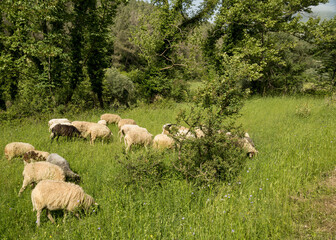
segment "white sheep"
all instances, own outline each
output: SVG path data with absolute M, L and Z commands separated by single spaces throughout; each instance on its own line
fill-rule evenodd
M 64 118 L 62 119 L 53 119 L 49 120 L 48 125 L 49 127 L 54 124 L 70 123 L 70 121 L 68 119 Z
M 174 140 L 170 137 L 165 134 L 159 134 L 155 136 L 153 140 L 153 147 L 158 149 L 171 148 L 172 148 L 174 144 Z
M 36 149 L 32 145 L 28 143 L 18 142 L 13 142 L 6 145 L 4 150 L 5 156 L 8 160 L 11 160 L 12 158 L 24 155 L 24 153 Z
M 248 156 L 251 158 L 258 153 L 258 152 L 255 147 L 255 145 L 253 141 L 250 137 L 248 133 L 245 133 L 243 138 L 239 137 L 238 137 L 234 135 L 230 132 L 225 132 L 226 136 L 230 139 L 237 142 L 240 147 L 246 151 Z M 223 133 L 223 131 L 220 131 L 220 133 Z
M 25 153 L 24 152 L 23 159 L 25 164 L 38 161 L 46 161 L 46 160 L 50 153 L 44 151 L 32 150 Z
M 106 126 L 107 125 L 107 121 L 105 120 L 100 120 L 96 123 L 101 124 Z
M 93 125 L 94 124 L 99 124 L 97 123 L 90 122 L 84 121 L 73 121 L 71 124 L 77 128 L 85 138 L 88 134 L 88 130 L 89 126 Z
M 19 192 L 19 197 L 21 194 L 29 184 L 33 183 L 37 183 L 43 180 L 50 179 L 50 180 L 54 180 L 65 181 L 65 174 L 63 170 L 58 166 L 54 164 L 47 162 L 41 161 L 43 162 L 38 162 L 26 164 L 25 166 L 22 174 L 24 178 L 22 186 Z
M 115 114 L 106 113 L 102 115 L 101 115 L 100 119 L 103 120 L 104 120 L 108 123 L 107 124 L 115 123 L 113 124 L 118 124 L 121 119 L 121 117 L 119 115 Z
M 176 135 L 178 137 L 182 137 L 189 138 L 195 138 L 195 134 L 192 133 L 189 128 L 183 127 L 185 126 L 180 126 L 176 124 L 168 124 L 170 123 L 163 125 L 163 129 L 162 134 L 171 135 L 172 135 L 172 131 L 173 133 L 175 129 Z M 201 138 L 201 133 L 199 133 L 200 135 Z M 201 129 L 197 130 L 198 131 Z
M 118 128 L 121 129 L 122 126 L 127 124 L 132 125 L 137 125 L 135 121 L 132 119 L 121 119 L 118 124 Z
M 153 135 L 149 133 L 149 132 L 142 129 L 136 128 L 134 129 L 133 129 L 126 134 L 124 138 L 124 142 L 126 147 L 126 153 L 130 149 L 133 144 L 137 144 L 144 145 L 147 150 L 147 146 L 151 144 Z
M 138 128 L 144 130 L 148 132 L 149 131 L 145 128 L 143 128 L 137 125 L 128 124 L 124 124 L 126 125 L 123 125 L 120 129 L 118 133 L 118 136 L 120 136 L 120 143 L 123 136 L 124 137 L 127 133 L 133 129 Z
M 101 138 L 102 139 L 102 143 L 105 139 L 108 139 L 113 135 L 110 129 L 106 126 L 99 124 L 91 124 L 88 128 L 86 134 L 88 134 L 83 136 L 86 137 L 90 135 L 90 144 L 94 144 L 95 139 L 97 138 Z
M 83 209 L 87 211 L 92 205 L 98 205 L 92 197 L 84 192 L 84 190 L 79 186 L 75 184 L 61 181 L 45 180 L 38 183 L 34 189 L 31 194 L 31 198 L 33 207 L 33 211 L 37 211 L 37 221 L 36 221 L 38 228 L 40 225 L 40 216 L 43 209 L 46 208 L 47 216 L 52 223 L 55 223 L 50 211 L 55 210 L 67 210 L 68 212 L 72 212 L 79 218 L 77 211 Z M 65 220 L 67 213 L 66 211 L 64 214 L 64 220 Z

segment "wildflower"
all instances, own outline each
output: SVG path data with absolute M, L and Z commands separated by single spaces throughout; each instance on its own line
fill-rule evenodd
M 262 190 L 262 188 L 259 188 L 259 190 Z
M 226 197 L 227 197 L 227 195 L 223 196 Z
M 195 235 L 195 232 L 193 232 L 193 235 Z
M 241 184 L 241 182 L 238 182 L 238 184 Z
M 265 180 L 270 180 L 268 178 Z
M 12 210 L 12 208 L 9 208 L 9 210 Z
M 190 194 L 195 194 L 193 192 Z
M 182 221 L 183 220 L 186 218 L 182 217 Z
M 99 230 L 102 228 L 98 227 L 98 231 Z
M 143 205 L 146 205 L 146 202 L 144 202 Z
M 232 183 L 228 183 L 229 187 L 231 184 Z
M 95 210 L 92 211 L 95 212 Z
M 253 201 L 250 203 L 253 204 Z
M 211 201 L 210 200 L 208 197 L 207 201 Z
M 247 173 L 249 173 L 249 170 L 247 170 Z
M 252 197 L 252 195 L 249 196 Z
M 234 229 L 231 230 L 233 234 L 234 230 Z

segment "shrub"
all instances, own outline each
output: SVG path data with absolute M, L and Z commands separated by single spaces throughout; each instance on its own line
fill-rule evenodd
M 111 69 L 108 69 L 105 76 L 106 76 L 103 84 L 104 86 L 103 94 L 104 98 L 104 101 L 111 106 L 120 106 L 120 105 L 124 106 L 129 107 L 130 104 L 134 102 L 135 98 L 135 88 L 133 83 L 130 78 L 125 75 L 121 74 L 118 70 L 114 68 L 109 68 Z

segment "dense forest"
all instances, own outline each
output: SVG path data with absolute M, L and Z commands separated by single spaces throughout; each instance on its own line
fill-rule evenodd
M 1 119 L 28 116 L 38 112 L 42 113 L 76 111 L 93 108 L 107 108 L 128 107 L 138 101 L 153 102 L 164 99 L 172 99 L 179 101 L 191 100 L 188 85 L 193 82 L 204 82 L 208 85 L 226 86 L 223 91 L 230 91 L 239 95 L 312 94 L 324 94 L 332 92 L 336 84 L 336 17 L 330 20 L 310 19 L 304 22 L 300 13 L 309 12 L 311 7 L 328 1 L 322 0 L 277 1 L 273 0 L 260 1 L 250 0 L 245 1 L 231 0 L 224 1 L 206 0 L 196 7 L 194 1 L 188 0 L 160 1 L 87 0 L 21 1 L 5 0 L 0 3 L 1 14 L 0 37 L 0 111 Z M 218 94 L 223 94 L 218 88 Z

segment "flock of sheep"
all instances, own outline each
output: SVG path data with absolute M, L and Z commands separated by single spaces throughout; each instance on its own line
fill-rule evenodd
M 85 193 L 81 187 L 74 183 L 66 182 L 66 180 L 79 181 L 81 177 L 72 171 L 69 164 L 66 159 L 55 153 L 50 153 L 37 150 L 30 143 L 15 142 L 5 145 L 5 156 L 9 160 L 15 157 L 23 156 L 23 161 L 25 165 L 23 172 L 24 181 L 19 192 L 19 196 L 29 184 L 37 184 L 31 194 L 31 198 L 33 206 L 33 210 L 37 212 L 37 226 L 40 226 L 40 215 L 43 209 L 46 209 L 47 216 L 53 224 L 54 221 L 50 213 L 51 210 L 63 209 L 74 213 L 78 217 L 77 210 L 83 209 L 87 210 L 94 205 L 98 205 L 91 196 Z M 196 129 L 194 134 L 187 128 L 173 124 L 164 124 L 162 133 L 157 135 L 153 139 L 153 135 L 145 128 L 138 126 L 133 119 L 122 119 L 119 115 L 106 113 L 102 115 L 97 123 L 82 121 L 75 121 L 71 122 L 67 119 L 53 119 L 48 122 L 51 141 L 55 138 L 64 137 L 90 137 L 90 144 L 94 144 L 94 142 L 98 137 L 103 141 L 112 137 L 113 135 L 107 124 L 117 124 L 119 129 L 120 141 L 124 138 L 124 142 L 127 153 L 133 144 L 142 145 L 146 148 L 152 146 L 157 149 L 172 148 L 174 145 L 174 140 L 171 136 L 173 128 L 176 128 L 176 134 L 188 138 L 200 138 L 204 136 L 204 132 L 200 129 Z M 248 134 L 246 133 L 244 138 L 239 138 L 238 142 L 248 154 L 251 157 L 258 152 Z M 233 137 L 230 132 L 225 134 L 229 137 Z

